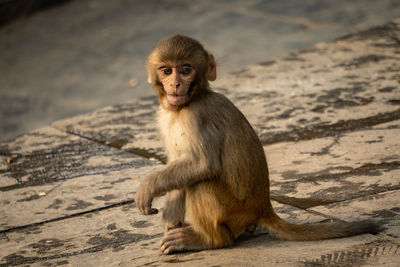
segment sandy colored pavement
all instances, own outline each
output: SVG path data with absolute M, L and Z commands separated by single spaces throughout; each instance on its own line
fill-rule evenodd
M 49 126 L 28 132 L 10 141 L 0 143 L 0 266 L 282 266 L 400 266 L 400 260 L 400 44 L 400 19 L 328 43 L 320 43 L 303 50 L 234 71 L 213 84 L 214 89 L 227 95 L 245 114 L 260 136 L 269 162 L 273 204 L 278 213 L 287 220 L 298 223 L 338 220 L 353 221 L 370 218 L 385 227 L 377 236 L 368 234 L 345 238 L 312 242 L 291 242 L 277 240 L 263 232 L 241 236 L 232 248 L 177 254 L 167 256 L 159 255 L 158 242 L 162 236 L 161 215 L 141 216 L 131 200 L 142 178 L 163 165 L 164 155 L 156 130 L 154 115 L 157 105 L 156 96 L 150 96 L 127 103 L 96 110 L 90 113 L 55 122 Z M 154 202 L 155 207 L 162 208 L 162 197 Z
M 278 1 L 268 0 L 203 0 L 199 1 L 181 0 L 70 0 L 61 5 L 35 13 L 28 17 L 18 19 L 0 28 L 0 141 L 7 141 L 27 132 L 48 125 L 54 121 L 93 111 L 107 106 L 129 102 L 136 98 L 154 95 L 152 89 L 147 85 L 144 64 L 148 53 L 161 38 L 178 33 L 189 35 L 199 40 L 214 53 L 219 65 L 220 78 L 246 65 L 257 63 L 308 47 L 320 41 L 331 41 L 341 36 L 386 23 L 400 15 L 400 0 L 310 0 L 304 1 L 282 0 Z M 34 2 L 39 0 L 1 0 L 0 2 Z

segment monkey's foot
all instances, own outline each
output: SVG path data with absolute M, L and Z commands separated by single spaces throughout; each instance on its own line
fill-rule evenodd
M 195 250 L 202 250 L 207 248 L 200 238 L 198 234 L 194 232 L 191 226 L 185 226 L 187 227 L 172 229 L 167 232 L 161 241 L 160 245 L 160 249 L 163 254 L 170 254 L 176 252 L 188 251 Z

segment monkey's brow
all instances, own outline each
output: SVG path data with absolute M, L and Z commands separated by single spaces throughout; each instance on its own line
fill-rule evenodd
M 161 70 L 167 68 L 171 68 L 178 67 L 176 68 L 183 67 L 188 67 L 193 68 L 193 66 L 192 65 L 188 63 L 183 63 L 185 64 L 171 65 L 162 65 L 157 68 L 159 70 Z

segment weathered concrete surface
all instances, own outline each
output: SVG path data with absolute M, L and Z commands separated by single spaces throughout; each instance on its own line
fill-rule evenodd
M 338 0 L 332 1 L 310 0 L 306 1 L 278 0 L 204 0 L 200 1 L 180 0 L 111 0 L 82 0 L 78 1 L 68 1 L 64 4 L 16 21 L 0 29 L 0 141 L 8 140 L 34 129 L 48 125 L 53 121 L 92 111 L 110 105 L 124 103 L 134 98 L 153 95 L 147 86 L 144 63 L 154 44 L 164 37 L 178 33 L 189 35 L 202 41 L 205 46 L 216 54 L 220 74 L 270 58 L 275 58 L 310 46 L 320 41 L 330 41 L 337 37 L 367 29 L 375 25 L 380 25 L 398 17 L 400 13 L 400 0 Z M 16 2 L 30 6 L 40 0 L 0 0 L 3 5 Z M 52 3 L 60 1 L 42 0 L 42 2 Z
M 233 248 L 165 256 L 159 254 L 158 245 L 162 232 L 160 215 L 142 216 L 130 201 L 139 184 L 139 179 L 160 166 L 164 155 L 157 133 L 154 116 L 157 108 L 156 98 L 152 97 L 121 105 L 106 108 L 73 118 L 56 122 L 52 126 L 29 133 L 12 142 L 0 144 L 1 215 L 0 220 L 0 264 L 7 266 L 19 265 L 42 266 L 66 265 L 75 266 L 163 266 L 167 265 L 200 266 L 400 266 L 400 138 L 400 19 L 389 24 L 337 40 L 332 43 L 321 43 L 285 57 L 250 66 L 221 78 L 214 86 L 229 97 L 244 112 L 260 136 L 269 162 L 273 205 L 281 216 L 293 222 L 316 222 L 326 220 L 356 221 L 362 219 L 374 220 L 386 228 L 380 234 L 314 242 L 293 242 L 279 241 L 264 233 L 241 236 Z M 153 206 L 161 208 L 163 199 L 159 197 Z
M 155 167 L 159 163 L 104 145 L 72 135 L 61 132 L 51 127 L 46 127 L 26 134 L 7 144 L 1 144 L 0 177 L 1 192 L 0 203 L 0 231 L 31 224 L 65 217 L 90 210 L 94 210 L 119 203 L 131 200 L 139 184 L 139 179 Z
M 254 65 L 220 78 L 213 86 L 216 90 L 225 94 L 243 111 L 258 132 L 263 143 L 268 144 L 279 142 L 305 140 L 328 136 L 336 136 L 343 132 L 364 129 L 380 124 L 400 119 L 400 98 L 398 89 L 400 65 L 400 49 L 396 41 L 399 37 L 400 20 L 396 20 L 388 25 L 372 29 L 354 36 L 343 38 L 333 43 L 322 43 L 310 48 L 279 59 L 264 62 L 259 65 Z M 144 101 L 103 109 L 92 113 L 90 117 L 81 116 L 54 123 L 54 126 L 104 142 L 119 140 L 123 148 L 138 148 L 157 152 L 161 151 L 161 143 L 157 144 L 156 123 L 153 118 L 157 106 L 151 103 L 157 101 L 155 96 Z M 123 129 L 124 134 L 120 134 Z
M 158 101 L 156 96 L 142 99 L 129 104 L 118 105 L 98 110 L 91 113 L 56 122 L 51 125 L 63 131 L 81 136 L 131 152 L 148 157 L 165 157 L 157 130 L 157 126 L 155 116 L 158 106 Z
M 63 220 L 25 228 L 23 230 L 7 233 L 8 246 L 2 248 L 2 254 L 7 255 L 3 260 L 7 263 L 35 263 L 40 264 L 44 261 L 57 262 L 66 261 L 73 266 L 79 266 L 83 262 L 93 265 L 112 266 L 122 263 L 128 265 L 141 265 L 152 261 L 161 262 L 175 261 L 181 257 L 159 257 L 158 252 L 158 243 L 162 234 L 161 215 L 147 216 L 140 215 L 134 205 L 128 204 L 123 206 L 77 216 Z M 281 216 L 296 222 L 316 222 L 324 218 L 304 211 L 274 202 L 278 212 L 285 211 Z M 159 209 L 162 205 L 162 199 L 158 199 L 153 205 Z M 210 252 L 205 255 L 216 256 L 210 258 L 219 258 L 218 253 Z M 195 260 L 200 257 L 193 255 Z M 203 259 L 207 256 L 199 256 Z
M 327 137 L 317 140 L 310 140 L 295 142 L 284 142 L 264 147 L 270 163 L 272 184 L 272 192 L 290 197 L 309 198 L 333 201 L 340 201 L 390 190 L 400 189 L 400 148 L 399 139 L 400 133 L 399 129 L 383 130 L 371 130 L 345 133 L 335 137 Z

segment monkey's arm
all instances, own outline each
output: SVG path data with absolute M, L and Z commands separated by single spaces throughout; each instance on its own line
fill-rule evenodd
M 226 126 L 220 124 L 217 118 L 222 115 L 220 109 L 218 114 L 210 114 L 210 105 L 216 105 L 217 100 L 215 96 L 210 94 L 208 97 L 208 102 L 203 101 L 199 101 L 186 108 L 181 116 L 175 118 L 179 123 L 178 131 L 169 125 L 163 126 L 168 133 L 168 137 L 165 142 L 173 142 L 165 146 L 170 155 L 180 155 L 179 157 L 171 156 L 169 162 L 164 168 L 149 175 L 144 180 L 135 196 L 135 202 L 140 211 L 145 214 L 149 214 L 153 213 L 151 207 L 152 198 L 175 189 L 180 189 L 191 186 L 197 183 L 215 178 L 219 175 L 222 169 L 221 165 L 221 155 L 225 141 Z M 165 116 L 170 115 L 170 113 L 161 113 L 160 116 Z M 160 120 L 165 120 L 169 117 L 165 117 Z M 180 145 L 176 147 L 175 142 Z
M 169 163 L 162 169 L 153 173 L 146 177 L 144 181 L 142 182 L 138 191 L 135 195 L 135 202 L 140 211 L 144 214 L 151 214 L 156 213 L 156 210 L 152 209 L 151 205 L 153 198 L 171 190 L 183 188 L 200 182 L 214 178 L 218 174 L 220 165 L 218 160 L 204 159 L 194 159 L 190 157 L 183 157 Z

